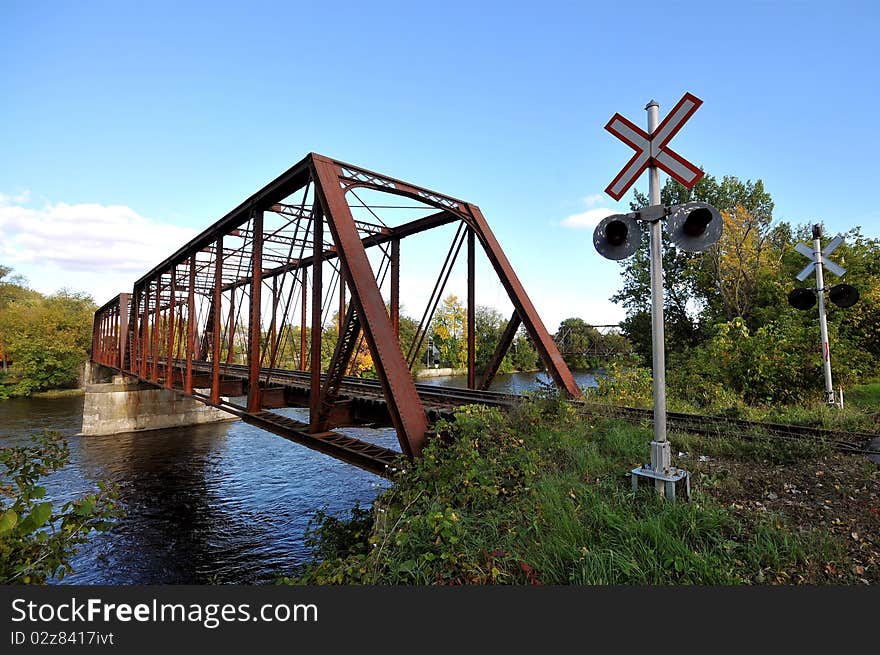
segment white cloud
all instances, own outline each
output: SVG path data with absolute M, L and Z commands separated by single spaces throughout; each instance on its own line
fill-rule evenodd
M 615 210 L 604 208 L 595 208 L 577 214 L 571 215 L 562 220 L 561 226 L 571 228 L 589 228 L 594 227 L 604 218 L 615 213 Z
M 589 195 L 583 198 L 583 202 L 587 207 L 591 207 L 599 204 L 605 202 L 606 198 L 604 194 L 599 193 L 595 194 Z
M 11 204 L 22 204 L 27 202 L 30 198 L 30 193 L 27 189 L 14 195 L 0 193 L 0 206 L 3 206 Z
M 192 229 L 158 222 L 139 215 L 135 210 L 123 205 L 49 203 L 40 208 L 25 207 L 28 194 L 13 196 L 2 194 L 0 198 L 0 259 L 14 266 L 24 264 L 52 265 L 63 271 L 99 271 L 108 275 L 131 272 L 146 272 L 195 235 Z
M 196 230 L 143 217 L 132 208 L 122 205 L 104 205 L 96 203 L 46 203 L 41 207 L 27 206 L 30 194 L 26 192 L 13 195 L 0 193 L 0 262 L 13 268 L 16 274 L 22 274 L 33 288 L 44 293 L 53 293 L 63 288 L 90 293 L 99 303 L 121 292 L 130 291 L 134 282 L 194 236 Z

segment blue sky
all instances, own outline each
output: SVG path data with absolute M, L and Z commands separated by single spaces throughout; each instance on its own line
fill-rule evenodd
M 775 219 L 800 223 L 824 221 L 830 233 L 860 225 L 867 236 L 880 237 L 875 155 L 880 149 L 880 77 L 876 47 L 880 10 L 872 2 L 386 3 L 5 2 L 0 10 L 0 259 L 46 293 L 64 286 L 91 293 L 100 304 L 127 287 L 150 267 L 311 150 L 478 203 L 550 330 L 569 315 L 598 324 L 618 321 L 625 313 L 607 300 L 620 286 L 620 268 L 593 251 L 591 226 L 574 220 L 627 209 L 631 192 L 618 204 L 602 192 L 633 152 L 602 128 L 615 111 L 644 126 L 646 102 L 657 99 L 662 118 L 686 91 L 705 102 L 669 145 L 711 174 L 763 180 L 775 203 Z M 490 286 L 478 303 L 495 305 L 500 293 Z

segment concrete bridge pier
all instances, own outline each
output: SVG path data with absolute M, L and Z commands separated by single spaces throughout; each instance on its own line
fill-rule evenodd
M 99 365 L 92 363 L 85 375 L 82 436 L 93 436 L 171 428 L 236 419 L 233 414 L 204 404 L 197 400 L 169 390 L 142 383 L 135 379 Z

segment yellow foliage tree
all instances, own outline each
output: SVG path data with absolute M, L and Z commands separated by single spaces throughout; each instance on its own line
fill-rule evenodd
M 438 349 L 441 361 L 454 368 L 460 368 L 466 365 L 467 321 L 467 311 L 455 295 L 450 295 L 442 301 L 434 317 L 432 324 L 434 339 L 434 343 Z
M 749 317 L 758 299 L 759 286 L 762 282 L 774 279 L 779 272 L 781 263 L 769 242 L 769 219 L 759 217 L 740 204 L 736 204 L 733 210 L 721 212 L 724 224 L 722 236 L 709 253 L 713 276 L 716 281 L 724 315 L 730 320 L 736 317 Z

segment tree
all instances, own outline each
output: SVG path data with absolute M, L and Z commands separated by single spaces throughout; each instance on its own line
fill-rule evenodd
M 718 242 L 709 249 L 704 261 L 710 278 L 699 285 L 704 289 L 706 303 L 711 312 L 711 318 L 723 318 L 729 321 L 736 317 L 742 318 L 750 326 L 753 312 L 760 301 L 760 292 L 765 289 L 779 290 L 771 283 L 778 277 L 781 266 L 781 253 L 778 249 L 774 251 L 769 217 L 755 215 L 738 202 L 731 210 L 722 210 L 723 232 Z M 716 287 L 717 293 L 711 291 L 712 286 Z
M 495 351 L 507 324 L 507 318 L 497 310 L 488 307 L 478 306 L 475 311 L 475 343 L 476 347 L 475 364 L 477 372 L 484 373 Z M 507 354 L 497 372 L 502 373 L 508 373 L 514 368 Z
M 11 268 L 0 264 L 0 370 L 6 372 L 10 360 L 8 354 L 7 337 L 2 326 L 2 318 L 10 312 L 30 305 L 39 298 L 40 294 L 27 288 L 25 278 L 19 275 L 14 275 Z
M 495 352 L 508 323 L 509 318 L 497 310 L 483 306 L 477 306 L 475 310 L 475 341 L 476 345 L 475 364 L 477 372 L 481 374 L 485 372 L 489 362 Z M 526 334 L 524 328 L 520 327 L 516 334 L 510 347 L 502 360 L 497 373 L 509 373 L 515 371 L 528 371 L 535 370 L 538 360 L 538 356 L 533 344 Z
M 667 349 L 672 352 L 683 352 L 706 339 L 709 328 L 719 316 L 719 309 L 725 306 L 720 299 L 720 286 L 709 253 L 684 253 L 664 237 L 662 245 L 665 325 Z M 733 220 L 747 218 L 754 225 L 766 229 L 772 219 L 773 203 L 761 180 L 744 182 L 733 176 L 726 176 L 719 182 L 712 175 L 706 175 L 690 190 L 669 178 L 661 190 L 661 204 L 672 205 L 693 201 L 707 202 L 720 210 L 726 210 Z M 639 248 L 633 257 L 623 260 L 623 288 L 610 299 L 627 307 L 628 315 L 622 326 L 636 352 L 650 360 L 651 346 L 650 317 L 650 263 L 649 240 L 645 229 Z M 646 196 L 636 190 L 631 207 L 634 211 L 649 204 Z
M 81 366 L 87 358 L 91 343 L 94 303 L 88 295 L 62 290 L 52 296 L 46 296 L 20 286 L 20 278 L 12 277 L 9 282 L 0 282 L 0 344 L 5 358 L 12 362 L 4 377 L 4 385 L 0 387 L 0 397 L 8 395 L 28 395 L 32 392 L 75 384 Z M 9 268 L 0 266 L 1 280 L 9 275 Z
M 435 314 L 432 323 L 431 330 L 434 336 L 434 344 L 438 349 L 441 362 L 453 368 L 461 368 L 465 366 L 467 361 L 467 312 L 455 295 L 450 295 L 442 301 Z
M 9 356 L 13 363 L 8 376 L 15 382 L 13 395 L 28 395 L 34 391 L 70 386 L 77 381 L 80 366 L 87 359 L 90 346 L 94 305 L 89 297 L 63 292 L 34 302 L 17 303 L 14 309 L 8 308 L 0 317 L 0 329 Z
M 527 335 L 524 328 L 520 327 L 515 338 L 511 348 L 505 359 L 509 358 L 513 369 L 519 371 L 531 371 L 536 369 L 540 363 L 538 354 L 531 339 Z
M 596 348 L 601 338 L 600 332 L 579 318 L 567 318 L 561 322 L 556 333 L 557 342 L 560 346 L 560 351 L 569 368 L 583 370 L 595 368 L 596 358 L 591 354 L 596 352 Z

